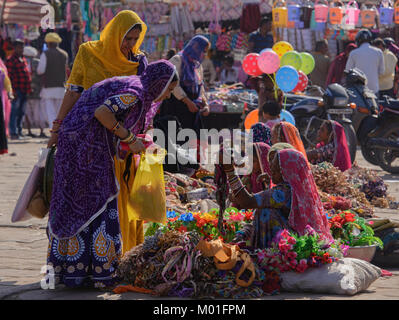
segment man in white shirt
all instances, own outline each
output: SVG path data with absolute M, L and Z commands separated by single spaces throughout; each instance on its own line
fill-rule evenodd
M 356 43 L 358 48 L 352 51 L 349 56 L 346 66 L 346 70 L 357 68 L 361 70 L 366 75 L 367 79 L 367 87 L 377 95 L 379 91 L 379 76 L 384 74 L 385 70 L 384 59 L 383 54 L 381 50 L 370 45 L 372 39 L 372 35 L 370 31 L 366 29 L 362 29 L 364 30 L 360 30 L 356 36 Z
M 381 98 L 385 95 L 392 97 L 394 97 L 394 85 L 395 71 L 396 65 L 398 61 L 397 57 L 388 49 L 385 43 L 381 38 L 374 39 L 373 45 L 378 48 L 383 52 L 385 68 L 384 74 L 379 77 L 379 85 L 380 89 L 379 93 Z
M 65 92 L 64 84 L 66 80 L 66 73 L 68 62 L 68 54 L 63 50 L 58 47 L 58 44 L 62 42 L 61 37 L 56 33 L 54 32 L 46 34 L 45 41 L 48 47 L 48 50 L 43 52 L 40 57 L 37 73 L 42 76 L 44 85 L 41 91 L 40 95 L 42 102 L 46 109 L 48 118 L 48 122 L 51 128 L 53 122 L 56 118 L 64 96 Z

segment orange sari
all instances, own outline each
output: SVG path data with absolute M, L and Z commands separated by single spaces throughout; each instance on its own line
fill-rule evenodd
M 277 136 L 280 141 L 278 142 L 285 142 L 290 144 L 297 150 L 301 152 L 304 156 L 306 160 L 308 160 L 306 152 L 302 141 L 298 130 L 295 126 L 290 123 L 285 121 L 281 121 L 280 123 L 276 124 L 273 130 L 277 130 Z

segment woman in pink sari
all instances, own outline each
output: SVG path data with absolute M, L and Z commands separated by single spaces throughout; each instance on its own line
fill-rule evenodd
M 273 239 L 281 229 L 289 229 L 300 235 L 304 235 L 309 225 L 326 240 L 332 240 L 328 223 L 309 164 L 301 152 L 294 149 L 289 145 L 276 144 L 269 150 L 269 159 L 272 181 L 276 185 L 272 188 L 255 194 L 249 192 L 235 173 L 232 165 L 222 165 L 228 177 L 230 187 L 240 208 L 251 209 L 256 209 L 254 220 L 251 230 L 244 230 L 234 241 L 250 241 L 252 247 L 257 248 L 269 247 Z
M 253 144 L 253 166 L 252 173 L 243 177 L 242 180 L 248 191 L 253 193 L 257 193 L 265 190 L 270 188 L 271 177 L 271 173 L 267 156 L 269 151 L 271 147 L 267 144 L 262 142 L 257 142 Z
M 2 90 L 1 93 L 1 99 L 3 106 L 4 121 L 5 125 L 6 133 L 7 137 L 9 134 L 9 125 L 8 127 L 10 117 L 11 109 L 11 102 L 9 98 L 9 91 L 7 91 L 7 85 L 5 85 Z M 8 72 L 6 67 L 2 59 L 0 57 L 0 68 L 5 74 L 6 79 L 8 79 Z
M 331 163 L 343 172 L 351 168 L 351 159 L 346 138 L 345 132 L 341 124 L 332 120 L 326 120 L 319 129 L 317 138 L 319 143 L 317 144 L 316 149 L 307 152 L 308 160 L 313 164 L 321 163 L 325 161 Z

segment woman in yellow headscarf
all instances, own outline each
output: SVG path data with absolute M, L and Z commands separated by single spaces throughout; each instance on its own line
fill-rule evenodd
M 83 91 L 88 89 L 96 83 L 111 77 L 118 76 L 140 75 L 145 69 L 148 63 L 146 57 L 139 49 L 144 39 L 147 29 L 146 25 L 135 12 L 128 10 L 123 10 L 116 15 L 105 27 L 100 36 L 100 40 L 86 42 L 81 45 L 75 58 L 71 74 L 67 82 L 67 89 L 59 112 L 56 119 L 53 123 L 48 147 L 57 143 L 58 137 L 57 133 L 64 119 L 80 97 Z M 143 221 L 137 220 L 129 222 L 127 206 L 128 196 L 128 189 L 125 183 L 120 183 L 120 192 L 118 198 L 118 208 L 123 244 L 122 254 L 129 251 L 132 247 L 144 242 Z M 115 173 L 119 182 L 123 180 L 122 176 L 125 169 L 125 161 L 115 158 Z M 134 178 L 134 171 L 128 183 L 131 191 Z

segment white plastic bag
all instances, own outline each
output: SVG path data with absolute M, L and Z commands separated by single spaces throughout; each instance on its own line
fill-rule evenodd
M 381 269 L 363 260 L 348 258 L 344 258 L 330 264 L 317 268 L 310 268 L 303 273 L 287 272 L 281 275 L 282 284 L 281 285 L 283 290 L 293 292 L 307 292 L 327 294 L 348 295 L 354 295 L 359 292 L 366 290 L 371 284 L 381 276 Z
M 16 222 L 29 220 L 33 217 L 27 210 L 30 201 L 35 193 L 39 187 L 40 175 L 43 174 L 43 169 L 45 166 L 47 155 L 50 149 L 46 148 L 41 148 L 38 153 L 38 162 L 34 166 L 28 178 L 27 179 L 19 197 L 12 215 L 11 222 Z

